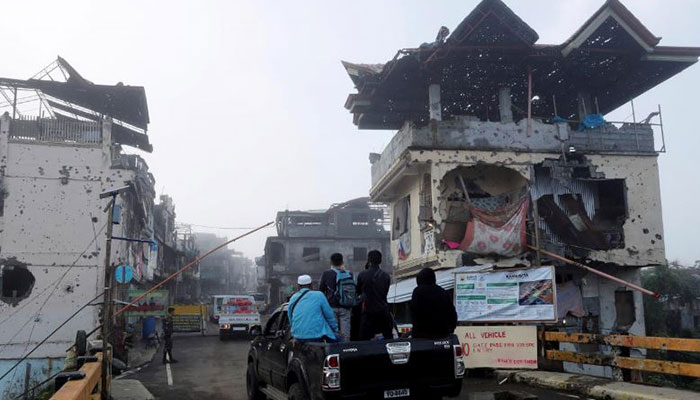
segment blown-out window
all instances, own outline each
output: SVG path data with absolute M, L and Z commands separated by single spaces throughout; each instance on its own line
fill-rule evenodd
M 317 247 L 307 247 L 303 248 L 302 256 L 303 260 L 307 262 L 320 261 L 320 249 Z

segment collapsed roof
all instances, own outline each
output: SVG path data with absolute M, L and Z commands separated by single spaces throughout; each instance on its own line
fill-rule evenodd
M 440 84 L 443 119 L 458 115 L 474 115 L 483 120 L 499 120 L 498 89 L 509 87 L 517 117 L 524 118 L 528 100 L 528 71 L 531 70 L 533 93 L 532 117 L 548 119 L 557 115 L 573 120 L 579 113 L 579 93 L 584 92 L 596 100 L 599 113 L 605 114 L 643 93 L 695 63 L 700 55 L 700 48 L 659 46 L 660 38 L 654 35 L 626 8 L 617 0 L 609 0 L 566 41 L 558 45 L 537 44 L 538 34 L 500 0 L 483 0 L 457 27 L 450 35 L 444 26 L 435 41 L 416 48 L 400 50 L 393 59 L 384 64 L 342 63 L 359 92 L 348 96 L 345 106 L 354 116 L 353 121 L 361 129 L 399 129 L 405 121 L 424 122 L 429 121 L 428 88 L 429 84 Z
M 97 121 L 107 116 L 113 119 L 112 134 L 114 142 L 135 147 L 150 152 L 152 147 L 146 134 L 149 116 L 145 90 L 142 86 L 128 86 L 121 83 L 114 85 L 101 85 L 92 83 L 84 78 L 64 59 L 59 56 L 55 62 L 34 77 L 27 80 L 0 78 L 0 89 L 25 90 L 36 91 L 36 99 L 56 118 Z M 55 80 L 50 73 L 59 69 L 66 81 Z M 12 103 L 8 95 L 3 91 L 5 99 Z

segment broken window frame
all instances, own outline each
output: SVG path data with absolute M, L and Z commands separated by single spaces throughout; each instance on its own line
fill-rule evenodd
M 304 247 L 302 250 L 302 259 L 306 262 L 316 262 L 320 261 L 320 248 L 318 247 Z
M 552 160 L 546 161 L 546 165 L 536 165 L 534 170 L 535 182 L 534 189 L 540 220 L 538 225 L 546 240 L 552 244 L 566 246 L 572 254 L 582 256 L 591 251 L 606 251 L 625 248 L 624 224 L 629 217 L 626 180 L 618 178 L 605 178 L 583 159 L 571 159 L 565 162 Z M 612 202 L 606 200 L 613 192 L 617 192 L 617 202 Z M 605 219 L 601 219 L 604 210 L 615 210 L 606 214 Z M 553 174 L 561 175 L 558 180 Z

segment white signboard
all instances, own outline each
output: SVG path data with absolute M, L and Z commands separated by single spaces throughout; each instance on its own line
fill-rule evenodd
M 556 321 L 556 291 L 554 266 L 543 267 L 519 270 L 487 272 L 459 273 L 455 275 L 455 305 L 460 321 L 478 322 L 513 321 Z
M 537 334 L 535 326 L 459 326 L 455 331 L 462 345 L 466 368 L 522 369 L 536 369 L 538 365 L 537 348 Z

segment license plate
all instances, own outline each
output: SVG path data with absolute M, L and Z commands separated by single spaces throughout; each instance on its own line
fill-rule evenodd
M 387 390 L 384 392 L 384 398 L 387 399 L 394 398 L 409 397 L 410 395 L 410 389 L 406 388 L 405 389 L 401 389 Z
M 232 330 L 235 331 L 244 331 L 247 329 L 244 327 L 232 327 Z

